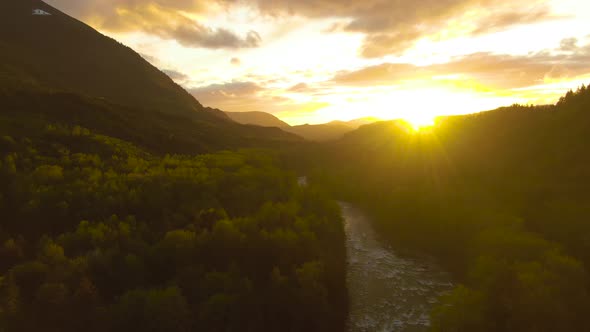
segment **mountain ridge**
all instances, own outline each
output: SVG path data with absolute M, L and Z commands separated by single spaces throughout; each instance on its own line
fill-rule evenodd
M 203 106 L 190 94 L 164 73 L 152 65 L 132 49 L 101 33 L 40 0 L 7 0 L 0 3 L 0 93 L 2 105 L 32 116 L 43 116 L 48 123 L 58 121 L 73 125 L 82 125 L 90 129 L 101 128 L 108 131 L 109 135 L 128 139 L 135 143 L 145 143 L 160 150 L 164 142 L 172 144 L 169 150 L 185 153 L 199 153 L 222 149 L 252 146 L 254 141 L 262 146 L 299 141 L 297 136 L 274 129 L 246 126 L 236 123 L 219 110 Z M 44 98 L 50 104 L 69 109 L 72 104 L 82 109 L 71 108 L 78 115 L 70 117 L 59 110 L 49 109 L 43 102 Z M 34 9 L 40 9 L 51 14 L 40 16 L 32 15 Z M 122 121 L 126 126 L 118 126 L 116 121 Z M 176 137 L 170 142 L 166 137 Z M 111 128 L 119 128 L 117 133 Z
M 311 141 L 327 141 L 339 139 L 346 134 L 355 130 L 364 125 L 381 121 L 380 119 L 369 117 L 365 117 L 348 121 L 335 120 L 327 123 L 319 124 L 307 124 L 292 126 L 269 113 L 265 112 L 225 112 L 231 119 L 239 123 L 267 127 L 277 127 L 283 130 L 297 135 Z
M 192 116 L 194 111 L 208 112 L 196 99 L 166 75 L 139 55 L 137 52 L 113 39 L 104 35 L 82 22 L 39 0 L 20 1 L 8 0 L 0 4 L 0 18 L 4 27 L 0 32 L 0 43 L 3 51 L 0 56 L 6 72 L 13 72 L 13 81 L 22 79 L 39 88 L 66 91 L 107 99 L 123 105 Z M 40 9 L 51 14 L 47 16 L 32 15 L 33 9 Z M 92 81 L 86 78 L 89 74 L 93 77 Z
M 266 112 L 256 111 L 250 112 L 225 112 L 225 114 L 229 116 L 229 118 L 239 123 L 252 125 L 256 125 L 266 127 L 280 127 L 278 128 L 290 127 L 289 124 L 281 120 L 277 117 L 271 114 Z

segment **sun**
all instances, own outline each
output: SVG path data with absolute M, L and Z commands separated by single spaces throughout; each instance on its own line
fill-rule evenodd
M 435 124 L 435 120 L 434 116 L 427 115 L 421 114 L 412 114 L 414 115 L 404 117 L 404 120 L 408 122 L 415 131 L 419 131 L 425 128 L 431 127 Z

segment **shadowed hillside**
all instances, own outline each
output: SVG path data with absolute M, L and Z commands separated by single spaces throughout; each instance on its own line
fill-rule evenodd
M 433 313 L 433 331 L 588 331 L 587 309 L 590 305 L 589 277 L 590 197 L 587 189 L 590 184 L 590 155 L 587 150 L 590 139 L 590 90 L 583 86 L 576 92 L 569 91 L 555 106 L 513 106 L 471 115 L 439 118 L 435 126 L 417 131 L 402 121 L 385 122 L 365 126 L 328 146 L 320 147 L 311 159 L 316 168 L 313 180 L 323 183 L 338 196 L 356 202 L 372 213 L 377 228 L 385 239 L 399 248 L 425 252 L 436 257 L 461 283 Z
M 514 105 L 476 114 L 439 117 L 433 126 L 418 127 L 402 120 L 379 122 L 374 117 L 294 127 L 264 112 L 228 113 L 205 106 L 133 50 L 39 0 L 0 0 L 0 332 L 194 332 L 365 332 L 369 331 L 496 332 L 590 332 L 590 89 L 584 86 L 563 96 L 555 105 L 533 106 Z M 461 114 L 481 97 L 482 104 L 511 97 L 549 98 L 555 89 L 587 74 L 588 40 L 563 39 L 558 48 L 503 54 L 491 44 L 477 54 L 480 39 L 502 30 L 502 41 L 512 40 L 508 28 L 518 23 L 518 41 L 526 30 L 522 26 L 572 14 L 549 6 L 530 13 L 530 3 L 514 1 L 487 10 L 493 1 L 340 1 L 54 0 L 108 31 L 125 25 L 125 39 L 160 51 L 158 60 L 191 74 L 168 71 L 178 82 L 201 83 L 194 96 L 238 108 L 303 105 L 292 117 L 324 118 L 334 106 L 345 105 L 337 116 L 346 118 L 357 104 L 360 110 L 380 115 L 394 107 L 424 111 L 406 116 L 420 122 L 435 114 Z M 444 40 L 420 43 L 434 32 L 452 29 L 458 21 L 464 29 Z M 316 28 L 338 17 L 347 19 L 332 26 L 334 43 Z M 427 66 L 390 62 L 433 48 L 419 57 Z M 303 57 L 284 52 L 309 49 L 310 45 L 322 45 Z M 250 25 L 272 36 L 261 37 Z
M 364 125 L 374 123 L 380 121 L 380 119 L 369 117 L 356 119 L 349 121 L 334 121 L 323 124 L 311 125 L 307 124 L 303 125 L 291 126 L 273 115 L 265 112 L 225 112 L 231 119 L 239 123 L 255 125 L 265 127 L 277 127 L 287 132 L 293 133 L 310 141 L 320 142 L 336 140 L 340 138 L 345 134 L 350 132 Z
M 178 115 L 156 112 L 147 112 L 141 109 L 114 104 L 106 100 L 82 96 L 70 93 L 44 93 L 23 91 L 17 93 L 4 95 L 0 93 L 0 106 L 3 118 L 10 123 L 14 123 L 4 128 L 9 132 L 19 131 L 26 123 L 60 123 L 65 125 L 89 128 L 102 134 L 126 140 L 156 153 L 176 153 L 193 154 L 240 147 L 279 148 L 302 140 L 298 137 L 275 128 L 265 128 L 240 125 L 230 121 L 207 122 Z
M 80 125 L 116 137 L 126 139 L 156 151 L 181 152 L 203 152 L 234 147 L 261 146 L 275 146 L 281 142 L 291 142 L 299 140 L 296 136 L 274 129 L 238 125 L 232 121 L 221 111 L 204 107 L 187 92 L 129 48 L 83 24 L 41 1 L 33 0 L 7 0 L 0 3 L 0 96 L 0 102 L 7 113 L 28 113 L 73 125 Z M 32 15 L 32 9 L 40 9 L 52 14 L 45 16 Z
M 3 0 L 0 4 L 0 216 L 0 331 L 150 331 L 157 332 L 226 331 L 343 331 L 347 312 L 344 233 L 338 205 L 313 187 L 301 187 L 276 151 L 303 140 L 279 129 L 242 125 L 228 119 L 221 111 L 202 107 L 195 99 L 133 51 L 39 1 Z M 34 7 L 52 15 L 31 16 Z
M 285 128 L 284 130 L 298 135 L 308 140 L 318 142 L 335 140 L 341 138 L 343 135 L 356 129 L 357 127 L 341 121 L 335 121 L 325 124 L 311 125 L 307 124 Z
M 246 124 L 261 126 L 266 127 L 274 127 L 283 128 L 288 127 L 290 125 L 271 114 L 264 112 L 225 112 L 231 119 L 239 123 Z
M 110 38 L 103 35 L 81 22 L 38 0 L 4 0 L 0 5 L 0 49 L 0 62 L 3 69 L 2 85 L 6 88 L 6 81 L 20 81 L 21 84 L 45 89 L 69 91 L 91 96 L 103 98 L 123 105 L 177 114 L 192 115 L 193 111 L 203 111 L 203 107 L 188 93 L 131 49 Z M 34 7 L 52 14 L 49 16 L 36 16 L 31 14 Z

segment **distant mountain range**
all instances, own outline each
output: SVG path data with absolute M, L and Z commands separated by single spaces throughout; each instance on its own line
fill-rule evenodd
M 311 141 L 327 141 L 339 139 L 347 133 L 355 130 L 364 125 L 374 123 L 380 121 L 380 119 L 368 117 L 364 118 L 356 119 L 349 121 L 334 121 L 323 124 L 312 125 L 308 124 L 295 126 L 291 126 L 273 115 L 265 112 L 225 112 L 229 117 L 238 123 L 266 127 L 276 127 L 288 132 L 295 134 Z
M 274 127 L 283 128 L 290 127 L 290 125 L 271 114 L 264 112 L 225 112 L 229 117 L 236 122 L 243 124 L 260 126 L 267 127 Z

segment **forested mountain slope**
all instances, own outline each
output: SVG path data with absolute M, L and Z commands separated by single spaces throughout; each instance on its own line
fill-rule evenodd
M 297 137 L 276 129 L 242 126 L 233 122 L 221 111 L 203 107 L 196 99 L 131 49 L 100 33 L 39 0 L 7 0 L 0 3 L 0 97 L 0 102 L 3 112 L 22 113 L 42 113 L 47 119 L 57 115 L 59 121 L 67 121 L 72 125 L 81 125 L 115 137 L 126 139 L 142 145 L 147 138 L 155 144 L 173 146 L 169 152 L 204 152 L 234 147 L 265 146 L 297 141 Z M 52 14 L 45 16 L 32 15 L 33 9 L 40 9 Z M 75 124 L 75 119 L 80 119 L 79 114 L 84 114 L 84 121 Z M 179 150 L 174 150 L 175 144 L 184 146 Z M 69 119 L 66 109 L 73 113 Z
M 265 112 L 225 112 L 231 119 L 239 123 L 267 127 L 276 127 L 288 132 L 295 134 L 309 141 L 322 142 L 340 139 L 345 134 L 350 132 L 364 125 L 381 121 L 380 119 L 368 117 L 356 119 L 349 121 L 332 121 L 328 123 L 312 125 L 308 124 L 292 126 L 273 115 Z
M 4 0 L 0 6 L 0 48 L 0 62 L 9 79 L 29 85 L 52 90 L 75 92 L 84 95 L 103 98 L 122 105 L 177 114 L 192 114 L 198 111 L 205 113 L 202 106 L 188 93 L 131 49 L 110 38 L 39 0 Z M 32 15 L 32 9 L 41 9 L 51 14 L 47 16 Z
M 332 189 L 335 194 L 360 204 L 375 217 L 375 225 L 386 239 L 399 248 L 432 254 L 462 282 L 433 314 L 433 330 L 441 331 L 589 331 L 590 325 L 587 315 L 590 305 L 589 283 L 590 253 L 590 192 L 590 156 L 587 151 L 590 141 L 590 90 L 583 87 L 575 92 L 570 92 L 554 106 L 514 106 L 477 114 L 440 118 L 434 127 L 417 131 L 402 122 L 388 122 L 365 126 L 331 145 L 320 147 L 312 157 L 316 170 L 313 179 Z
M 48 121 L 44 113 L 13 115 L 2 112 L 0 116 L 0 320 L 0 330 L 11 331 L 177 331 L 343 331 L 347 310 L 344 235 L 339 209 L 335 203 L 312 188 L 299 188 L 295 177 L 272 151 L 248 150 L 201 155 L 153 154 L 127 141 L 97 133 L 83 127 Z M 59 116 L 86 117 L 73 109 L 84 109 L 85 100 L 56 98 L 44 102 L 45 107 L 56 107 L 64 113 Z M 155 137 L 148 126 L 129 133 L 138 142 Z M 112 123 L 104 122 L 106 132 Z
M 276 127 L 281 128 L 288 127 L 290 125 L 271 114 L 264 112 L 225 112 L 231 119 L 239 123 L 246 124 L 268 127 Z
M 347 309 L 344 234 L 338 205 L 313 188 L 299 188 L 294 176 L 272 148 L 277 149 L 302 141 L 299 137 L 274 128 L 241 125 L 219 115 L 220 111 L 203 108 L 195 99 L 133 51 L 39 1 L 4 0 L 0 2 L 0 222 L 0 331 L 206 331 L 343 331 Z M 42 9 L 52 15 L 32 16 L 32 9 Z
M 284 130 L 298 135 L 310 141 L 321 142 L 336 140 L 348 133 L 356 129 L 357 127 L 341 121 L 335 121 L 323 124 L 311 125 L 307 124 L 285 128 Z
M 191 154 L 209 152 L 240 147 L 279 148 L 301 141 L 298 137 L 275 128 L 266 128 L 242 125 L 224 120 L 207 121 L 187 118 L 183 116 L 158 112 L 147 112 L 141 109 L 119 105 L 103 99 L 87 97 L 71 93 L 53 92 L 38 92 L 29 90 L 5 94 L 0 93 L 0 108 L 7 124 L 11 123 L 11 118 L 18 118 L 24 125 L 28 122 L 55 122 L 72 126 L 81 126 L 106 135 L 126 140 L 156 153 L 182 153 Z M 7 125 L 6 130 L 19 131 L 18 127 Z

